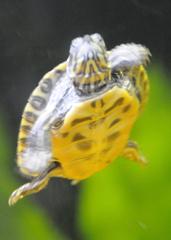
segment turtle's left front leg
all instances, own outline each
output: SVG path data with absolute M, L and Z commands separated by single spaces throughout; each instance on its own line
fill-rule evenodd
M 128 142 L 123 151 L 122 156 L 126 157 L 128 159 L 139 163 L 145 165 L 143 164 L 147 164 L 147 160 L 146 159 L 142 154 L 139 149 L 139 147 L 137 143 L 131 140 L 128 140 Z

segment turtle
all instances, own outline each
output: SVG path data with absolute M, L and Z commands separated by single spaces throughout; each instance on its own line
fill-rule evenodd
M 104 40 L 100 34 L 96 33 L 75 38 L 71 43 L 69 51 L 69 56 L 66 61 L 58 65 L 46 74 L 43 77 L 29 98 L 22 116 L 18 139 L 17 154 L 17 164 L 21 173 L 31 178 L 31 181 L 20 187 L 12 193 L 9 199 L 9 205 L 13 205 L 20 199 L 30 194 L 38 192 L 47 186 L 49 180 L 53 177 L 58 177 L 68 179 L 73 183 L 79 182 L 89 177 L 99 171 L 105 168 L 121 155 L 131 160 L 144 164 L 146 160 L 137 143 L 129 138 L 131 130 L 137 118 L 144 108 L 148 99 L 149 91 L 149 81 L 146 70 L 146 65 L 150 60 L 151 54 L 148 48 L 140 44 L 131 43 L 127 43 L 116 46 L 112 50 L 107 50 Z

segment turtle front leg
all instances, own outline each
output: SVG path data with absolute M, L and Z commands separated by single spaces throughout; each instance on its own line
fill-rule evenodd
M 146 159 L 142 154 L 139 149 L 139 147 L 137 143 L 131 140 L 128 140 L 128 142 L 122 154 L 122 156 L 126 157 L 128 159 L 139 163 L 145 165 L 143 164 L 147 164 L 147 160 Z
M 39 176 L 35 178 L 29 183 L 27 183 L 15 190 L 11 195 L 8 202 L 10 206 L 14 205 L 17 201 L 30 194 L 38 192 L 44 188 L 45 188 L 49 181 L 52 175 L 52 171 L 53 173 L 59 166 L 56 162 L 52 162 L 48 168 L 42 172 Z

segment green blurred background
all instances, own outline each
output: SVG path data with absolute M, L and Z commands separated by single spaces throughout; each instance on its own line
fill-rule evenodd
M 171 4 L 169 0 L 151 2 L 134 0 L 116 1 L 79 1 L 37 0 L 24 1 L 16 0 L 1 0 L 0 5 L 0 84 L 0 188 L 0 240 L 28 240 L 32 239 L 51 240 L 150 240 L 171 240 L 171 148 L 171 103 L 170 84 L 171 50 L 170 40 L 171 33 L 168 27 L 171 22 L 169 11 Z M 102 34 L 109 49 L 115 45 L 124 42 L 132 42 L 141 43 L 149 47 L 153 55 L 152 62 L 148 67 L 151 88 L 149 101 L 145 110 L 136 123 L 131 137 L 138 141 L 149 162 L 147 166 L 143 167 L 135 163 L 122 158 L 118 159 L 107 168 L 74 187 L 67 181 L 58 179 L 52 180 L 45 190 L 35 195 L 24 199 L 10 209 L 8 205 L 8 198 L 11 192 L 27 180 L 19 175 L 15 162 L 15 151 L 17 139 L 17 134 L 22 110 L 30 93 L 42 75 L 67 57 L 70 41 L 75 37 L 87 33 L 98 32 Z

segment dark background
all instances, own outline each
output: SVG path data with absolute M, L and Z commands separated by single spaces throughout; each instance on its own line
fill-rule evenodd
M 42 75 L 67 58 L 71 40 L 76 37 L 97 32 L 102 35 L 109 49 L 120 43 L 133 42 L 142 44 L 148 47 L 151 51 L 155 62 L 161 62 L 169 72 L 171 65 L 171 26 L 171 0 L 158 1 L 138 0 L 114 0 L 109 1 L 105 0 L 101 1 L 85 0 L 81 1 L 61 0 L 0 0 L 0 71 L 1 75 L 0 80 L 0 107 L 4 112 L 8 112 L 7 119 L 13 145 L 13 155 L 15 159 L 15 148 L 21 113 L 29 95 L 38 82 Z M 79 187 L 71 187 L 67 181 L 61 180 L 52 180 L 47 189 L 34 197 L 34 201 L 39 201 L 49 213 L 55 224 L 59 226 L 72 239 L 80 239 L 79 233 L 75 226 L 75 209 L 76 209 Z M 10 166 L 16 178 L 19 175 L 15 169 L 15 162 L 13 161 Z

